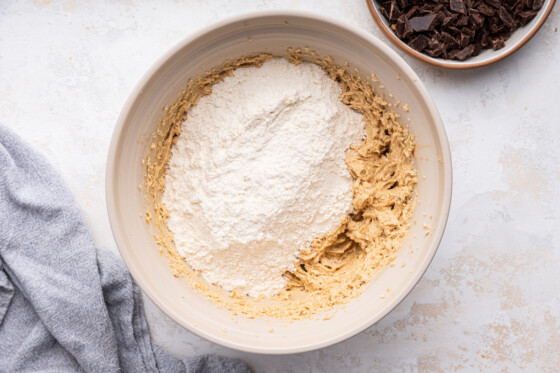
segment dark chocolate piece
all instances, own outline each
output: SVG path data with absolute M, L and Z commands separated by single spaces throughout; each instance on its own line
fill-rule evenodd
M 431 39 L 430 40 L 427 48 L 430 49 L 442 49 L 445 44 L 436 38 L 435 37 Z
M 463 27 L 460 32 L 469 35 L 469 36 L 474 38 L 476 35 L 476 30 L 469 28 Z
M 484 0 L 487 4 L 497 9 L 501 6 L 501 1 L 499 0 Z
M 459 37 L 459 45 L 464 48 L 468 46 L 470 41 L 471 41 L 471 37 L 468 35 L 464 33 L 461 33 Z
M 430 41 L 430 39 L 426 36 L 422 34 L 420 34 L 409 42 L 408 45 L 412 48 L 420 52 L 425 49 L 428 45 Z
M 481 14 L 487 17 L 490 17 L 494 15 L 495 14 L 495 10 L 486 4 L 484 3 L 482 3 L 478 5 L 477 9 L 479 12 Z
M 495 34 L 499 34 L 507 27 L 502 23 L 494 23 L 490 25 L 490 29 L 491 33 Z
M 484 21 L 484 17 L 477 11 L 473 9 L 472 8 L 469 12 L 470 20 L 474 26 L 480 26 L 482 25 Z
M 426 49 L 422 52 L 427 54 L 431 57 L 437 58 L 443 55 L 443 49 L 441 48 L 437 48 L 433 49 Z
M 419 12 L 419 10 L 418 6 L 413 6 L 405 12 L 406 17 L 409 19 L 413 17 L 413 16 Z
M 450 10 L 463 14 L 467 14 L 466 13 L 465 5 L 463 0 L 449 0 L 450 8 Z
M 537 11 L 536 11 L 530 10 L 532 11 L 528 11 L 520 12 L 518 15 L 519 19 L 522 26 L 526 25 L 530 20 L 534 18 L 537 13 Z
M 412 29 L 417 32 L 428 31 L 433 30 L 436 23 L 438 16 L 434 13 L 426 16 L 414 17 L 409 20 L 409 23 Z
M 450 60 L 456 59 L 456 58 L 460 51 L 459 49 L 455 49 L 451 50 L 448 54 L 448 59 L 452 59 Z
M 509 12 L 505 9 L 502 5 L 498 11 L 499 18 L 503 21 L 504 24 L 510 28 L 515 26 L 515 22 L 513 18 Z
M 541 9 L 542 8 L 544 4 L 544 0 L 533 0 L 532 9 L 533 10 L 537 10 L 537 11 Z
M 396 0 L 391 0 L 393 1 L 386 2 L 383 7 L 384 11 L 382 14 L 391 21 L 396 21 L 397 19 L 401 14 L 401 12 L 397 5 Z
M 507 2 L 506 2 L 505 6 L 511 11 L 517 8 L 521 0 L 511 0 Z
M 443 18 L 441 26 L 443 28 L 445 28 L 452 24 L 456 17 L 454 16 L 447 16 Z
M 490 40 L 490 43 L 492 47 L 494 50 L 498 50 L 504 47 L 505 45 L 504 41 L 501 37 L 497 37 L 495 38 Z
M 463 15 L 457 19 L 457 26 L 467 26 L 469 22 L 469 17 L 465 15 Z
M 483 48 L 482 44 L 473 44 L 475 49 L 472 54 L 472 56 L 476 56 L 479 55 Z
M 404 39 L 413 34 L 414 31 L 405 15 L 403 14 L 398 18 L 396 26 L 396 30 L 395 30 L 397 35 L 400 39 Z
M 475 49 L 475 47 L 472 43 L 471 45 L 469 45 L 456 54 L 455 58 L 461 61 L 465 61 L 464 60 L 472 55 Z
M 489 47 L 490 43 L 489 33 L 485 30 L 482 35 L 480 42 L 481 45 L 485 48 Z
M 459 44 L 458 40 L 453 37 L 452 35 L 445 31 L 441 33 L 441 41 L 447 44 L 451 47 L 457 46 Z
M 430 0 L 426 1 L 414 0 L 378 0 L 380 5 L 380 12 L 390 23 L 397 37 L 412 48 L 431 57 L 437 58 L 463 60 L 480 54 L 483 49 L 499 49 L 504 47 L 506 41 L 516 29 L 529 23 L 537 14 L 544 4 L 544 0 Z

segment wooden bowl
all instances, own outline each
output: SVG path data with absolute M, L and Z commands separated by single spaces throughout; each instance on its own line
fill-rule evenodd
M 390 27 L 389 23 L 378 9 L 379 4 L 374 0 L 366 0 L 367 5 L 374 20 L 383 33 L 389 38 L 394 45 L 416 58 L 424 62 L 440 67 L 459 70 L 466 69 L 470 69 L 489 65 L 507 57 L 519 49 L 532 38 L 544 23 L 554 7 L 556 0 L 545 0 L 543 7 L 535 17 L 526 25 L 514 31 L 509 39 L 505 41 L 505 47 L 499 50 L 485 49 L 477 56 L 468 58 L 464 61 L 447 60 L 439 58 L 434 58 L 413 49 L 398 38 Z

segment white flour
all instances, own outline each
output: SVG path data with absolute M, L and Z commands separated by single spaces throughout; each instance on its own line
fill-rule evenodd
M 299 250 L 309 246 L 314 238 L 335 228 L 352 209 L 351 179 L 344 160 L 347 150 L 351 144 L 359 144 L 364 135 L 363 116 L 344 105 L 339 98 L 341 88 L 314 64 L 294 65 L 283 59 L 265 62 L 261 68 L 239 68 L 234 75 L 213 86 L 212 94 L 202 97 L 197 105 L 190 110 L 170 159 L 162 201 L 169 211 L 168 227 L 173 231 L 176 248 L 190 266 L 199 271 L 204 279 L 229 291 L 234 290 L 255 297 L 261 295 L 272 296 L 284 289 L 286 282 L 282 275 L 286 270 L 293 269 Z

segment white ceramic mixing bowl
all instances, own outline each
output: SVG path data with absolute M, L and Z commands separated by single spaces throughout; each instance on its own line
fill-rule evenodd
M 115 129 L 108 157 L 106 180 L 107 205 L 113 233 L 123 259 L 142 290 L 168 315 L 190 331 L 221 345 L 251 352 L 281 354 L 307 351 L 330 345 L 355 335 L 378 321 L 398 305 L 417 283 L 432 259 L 440 242 L 448 216 L 451 194 L 451 161 L 447 139 L 439 114 L 423 85 L 408 65 L 387 46 L 366 32 L 348 25 L 306 13 L 281 11 L 248 14 L 220 22 L 186 39 L 164 55 L 141 79 L 125 104 Z M 379 80 L 378 91 L 394 94 L 393 101 L 399 100 L 410 108 L 409 112 L 398 109 L 402 116 L 402 124 L 408 125 L 417 138 L 416 165 L 420 176 L 417 191 L 419 200 L 414 223 L 399 252 L 395 266 L 387 267 L 371 282 L 360 297 L 350 302 L 327 320 L 317 319 L 287 323 L 280 320 L 265 320 L 234 317 L 226 310 L 218 309 L 202 295 L 191 289 L 186 280 L 173 277 L 166 258 L 162 257 L 144 219 L 139 217 L 145 210 L 142 193 L 137 186 L 143 183 L 144 170 L 140 162 L 150 144 L 141 140 L 153 133 L 166 105 L 173 103 L 189 78 L 194 77 L 230 58 L 258 52 L 267 52 L 285 56 L 287 47 L 309 47 L 322 56 L 332 56 L 339 64 L 348 61 L 368 79 L 374 72 Z M 424 222 L 430 226 L 428 236 L 423 226 Z

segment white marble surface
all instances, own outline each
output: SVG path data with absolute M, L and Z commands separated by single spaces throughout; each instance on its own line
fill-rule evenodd
M 217 353 L 245 358 L 257 372 L 358 371 L 422 372 L 427 371 L 558 371 L 560 363 L 560 86 L 559 5 L 539 33 L 515 55 L 490 67 L 462 73 L 433 68 L 403 56 L 421 76 L 440 110 L 450 140 L 454 165 L 454 194 L 447 231 L 433 263 L 417 287 L 388 317 L 354 338 L 322 350 L 297 355 L 269 356 L 241 353 L 212 344 L 182 329 L 145 299 L 152 338 L 177 356 L 205 353 Z M 0 1 L 0 121 L 22 136 L 48 157 L 69 185 L 89 221 L 98 244 L 116 251 L 106 212 L 104 190 L 105 163 L 111 134 L 122 105 L 141 74 L 166 50 L 182 38 L 219 19 L 246 11 L 279 8 L 305 9 L 346 20 L 384 39 L 373 23 L 363 0 L 341 1 L 333 0 L 171 1 L 110 0 L 98 1 L 46 0 L 11 1 Z

